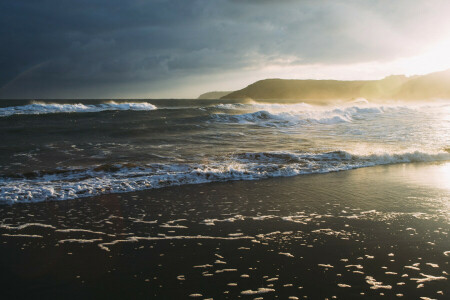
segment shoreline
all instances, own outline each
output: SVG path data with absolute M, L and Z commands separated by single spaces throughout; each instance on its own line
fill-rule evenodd
M 90 298 L 123 297 L 175 299 L 194 297 L 221 299 L 291 297 L 314 299 L 336 297 L 340 299 L 356 298 L 373 299 L 383 296 L 394 298 L 401 294 L 405 299 L 423 297 L 443 299 L 450 293 L 448 283 L 450 244 L 448 240 L 450 187 L 445 185 L 445 174 L 449 173 L 450 163 L 416 163 L 378 166 L 331 173 L 267 179 L 255 181 L 233 181 L 179 186 L 69 200 L 0 206 L 1 227 L 0 261 L 3 290 L 7 296 L 16 298 L 39 297 Z
M 11 180 L 4 180 L 1 193 L 0 205 L 16 205 L 20 203 L 34 203 L 54 201 L 65 201 L 79 199 L 87 199 L 104 195 L 120 194 L 174 187 L 179 186 L 218 183 L 225 183 L 235 181 L 257 181 L 278 178 L 286 178 L 299 176 L 316 175 L 348 171 L 365 168 L 403 164 L 443 164 L 448 163 L 450 156 L 448 151 L 431 154 L 416 151 L 390 155 L 376 155 L 358 156 L 345 151 L 332 151 L 319 154 L 300 154 L 287 152 L 254 154 L 264 156 L 289 156 L 293 159 L 301 160 L 306 158 L 310 160 L 318 160 L 337 159 L 338 162 L 316 169 L 303 169 L 302 164 L 285 165 L 286 169 L 272 170 L 269 165 L 265 166 L 268 173 L 262 172 L 258 167 L 246 166 L 228 169 L 225 162 L 216 166 L 186 164 L 177 166 L 161 164 L 157 167 L 162 169 L 167 174 L 158 174 L 152 169 L 156 166 L 129 169 L 127 166 L 106 164 L 101 167 L 106 168 L 116 168 L 111 173 L 103 172 L 100 167 L 69 170 L 61 170 L 42 175 L 35 171 L 27 175 L 34 177 Z M 339 165 L 339 159 L 350 161 L 347 165 Z M 84 176 L 88 178 L 76 181 L 71 177 Z M 47 174 L 56 178 L 49 180 L 43 179 Z M 359 158 L 360 162 L 351 162 L 355 158 Z M 134 176 L 126 176 L 130 171 Z

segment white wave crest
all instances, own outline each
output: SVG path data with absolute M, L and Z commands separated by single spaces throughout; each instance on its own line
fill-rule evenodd
M 250 102 L 252 103 L 240 104 L 242 103 L 232 104 L 219 104 L 214 107 L 221 109 L 238 110 L 242 110 L 249 109 L 257 110 L 278 111 L 283 111 L 287 112 L 292 111 L 300 111 L 310 109 L 314 109 L 315 106 L 304 103 L 287 104 L 275 103 L 264 103 Z
M 218 122 L 242 124 L 253 124 L 265 127 L 285 127 L 298 125 L 317 124 L 334 124 L 352 122 L 353 118 L 351 113 L 347 111 L 340 111 L 338 110 L 324 113 L 298 112 L 287 112 L 275 113 L 263 110 L 255 112 L 235 115 L 225 114 L 217 114 L 213 115 L 213 119 Z
M 265 127 L 281 127 L 312 124 L 329 124 L 350 123 L 357 120 L 362 120 L 369 119 L 380 116 L 385 113 L 403 113 L 415 110 L 413 106 L 395 105 L 380 105 L 370 104 L 365 98 L 338 106 L 316 106 L 303 103 L 290 104 L 270 103 L 230 104 L 219 104 L 214 107 L 225 111 L 225 112 L 212 115 L 214 121 L 226 123 L 247 124 L 253 124 Z M 241 111 L 245 113 L 235 114 L 229 113 L 233 111 Z
M 41 114 L 64 113 L 74 113 L 97 112 L 112 110 L 136 110 L 145 111 L 158 109 L 155 105 L 145 102 L 129 102 L 119 103 L 112 101 L 94 105 L 78 103 L 74 104 L 43 103 L 39 102 L 32 103 L 27 105 L 6 107 L 0 108 L 0 117 L 5 117 L 13 115 L 34 115 Z
M 110 193 L 117 193 L 164 187 L 169 186 L 236 180 L 254 180 L 273 177 L 285 177 L 303 174 L 324 173 L 347 170 L 364 167 L 386 164 L 417 162 L 446 161 L 450 160 L 450 152 L 432 153 L 415 152 L 386 154 L 356 155 L 343 151 L 336 151 L 323 153 L 264 152 L 234 154 L 229 156 L 227 160 L 220 160 L 207 164 L 153 164 L 140 167 L 126 167 L 117 165 L 112 168 L 97 168 L 73 170 L 44 175 L 37 174 L 34 178 L 0 178 L 0 199 L 5 203 L 36 202 L 50 200 L 61 200 L 72 199 Z

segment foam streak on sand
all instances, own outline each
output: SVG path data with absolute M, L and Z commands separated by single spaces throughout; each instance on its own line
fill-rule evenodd
M 241 292 L 242 295 L 248 295 L 263 294 L 271 292 L 275 292 L 275 290 L 270 288 L 258 288 L 258 290 L 246 290 Z
M 109 252 L 111 250 L 107 247 L 120 243 L 132 243 L 137 242 L 141 240 L 153 241 L 162 240 L 200 240 L 204 239 L 209 240 L 233 240 L 250 239 L 254 238 L 249 236 L 229 237 L 217 237 L 209 236 L 197 235 L 195 236 L 169 236 L 147 237 L 139 237 L 135 236 L 126 238 L 128 239 L 119 240 L 115 240 L 111 242 L 103 243 L 98 245 L 101 249 Z
M 392 286 L 390 285 L 383 285 L 383 283 L 382 282 L 378 282 L 371 276 L 366 276 L 366 282 L 370 285 L 371 285 L 370 289 L 388 289 L 388 290 L 392 289 Z
M 417 283 L 421 283 L 438 280 L 447 280 L 447 278 L 442 276 L 434 276 L 421 273 L 419 274 L 424 277 L 420 278 L 411 278 L 410 280 L 416 281 Z
M 102 239 L 67 239 L 63 240 L 59 240 L 58 243 L 62 244 L 67 243 L 81 243 L 79 244 L 92 243 L 102 241 Z
M 35 235 L 19 234 L 2 234 L 2 236 L 9 237 L 13 237 L 30 238 L 43 238 L 43 236 L 41 235 Z
M 294 255 L 293 255 L 289 253 L 279 252 L 280 255 L 283 255 L 289 257 L 294 258 Z
M 35 223 L 27 223 L 17 226 L 12 226 L 0 224 L 0 228 L 10 230 L 21 230 L 30 227 L 39 227 L 46 228 L 55 229 L 55 227 L 51 225 L 47 224 Z
M 89 233 L 101 235 L 106 235 L 106 233 L 102 232 L 95 231 L 83 229 L 69 228 L 71 229 L 58 229 L 54 231 L 56 232 L 67 233 L 76 232 Z

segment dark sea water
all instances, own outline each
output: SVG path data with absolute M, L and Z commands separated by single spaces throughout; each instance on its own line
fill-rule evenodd
M 11 299 L 302 299 L 447 299 L 450 292 L 448 281 L 450 257 L 450 103 L 407 104 L 402 103 L 374 104 L 364 100 L 327 106 L 313 106 L 302 103 L 292 104 L 207 100 L 135 100 L 53 101 L 0 101 L 0 203 L 0 215 L 0 298 Z
M 339 171 L 382 164 L 443 161 L 450 160 L 450 106 L 448 102 L 409 105 L 394 103 L 383 105 L 373 104 L 363 100 L 332 106 L 312 106 L 304 103 L 288 104 L 209 100 L 96 100 L 0 101 L 0 202 L 9 203 L 72 199 L 102 194 L 150 189 L 178 185 L 234 180 L 254 180 L 264 178 Z

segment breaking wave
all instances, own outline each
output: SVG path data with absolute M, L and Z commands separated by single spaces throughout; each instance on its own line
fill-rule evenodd
M 374 106 L 352 102 L 350 106 L 345 106 L 335 107 L 331 109 L 314 106 L 305 103 L 289 104 L 262 104 L 258 103 L 248 104 L 220 104 L 215 107 L 226 111 L 223 113 L 212 114 L 213 121 L 225 123 L 244 124 L 253 124 L 265 127 L 281 127 L 312 124 L 330 124 L 349 123 L 358 120 L 364 120 L 380 116 L 385 113 L 400 113 L 413 110 L 405 106 Z M 246 110 L 251 112 L 236 114 L 229 114 L 226 110 L 235 111 L 239 111 Z
M 158 109 L 155 105 L 145 102 L 128 102 L 118 103 L 110 100 L 109 102 L 93 105 L 79 103 L 73 104 L 67 104 L 47 103 L 35 102 L 28 105 L 4 107 L 0 108 L 0 117 L 5 117 L 15 115 L 34 115 L 41 114 L 64 113 L 79 113 L 96 112 L 116 110 L 148 111 Z
M 317 116 L 284 112 L 280 113 L 271 113 L 268 111 L 258 111 L 256 112 L 236 115 L 218 114 L 213 115 L 213 119 L 218 122 L 242 124 L 253 124 L 265 127 L 284 127 L 297 125 L 316 124 L 334 124 L 350 122 L 352 121 L 346 116 L 341 115 L 327 116 Z
M 347 170 L 364 167 L 387 164 L 417 162 L 450 161 L 450 153 L 446 152 L 434 153 L 412 152 L 388 154 L 355 155 L 344 151 L 334 151 L 322 153 L 268 152 L 249 152 L 229 155 L 226 159 L 212 158 L 210 163 L 196 164 L 150 164 L 141 166 L 129 165 L 105 165 L 82 169 L 67 169 L 6 176 L 0 178 L 0 196 L 1 202 L 11 204 L 23 202 L 37 202 L 51 200 L 65 200 L 111 193 L 116 193 L 158 188 L 169 186 L 236 180 L 255 180 L 274 177 L 285 177 L 303 174 L 324 173 Z

